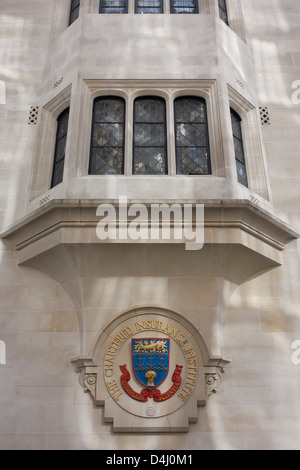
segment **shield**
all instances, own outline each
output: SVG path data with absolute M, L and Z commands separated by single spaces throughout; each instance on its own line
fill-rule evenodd
M 169 370 L 170 339 L 166 338 L 143 338 L 139 339 L 132 339 L 132 358 L 134 375 L 140 383 L 150 390 L 152 390 L 159 386 L 167 377 Z

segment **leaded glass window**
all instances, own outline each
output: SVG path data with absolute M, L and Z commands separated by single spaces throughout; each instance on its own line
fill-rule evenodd
M 57 119 L 57 127 L 54 160 L 52 177 L 51 188 L 52 188 L 62 182 L 63 178 L 64 166 L 66 146 L 68 129 L 69 113 L 69 107 L 61 113 Z
M 163 0 L 135 0 L 135 13 L 147 14 L 148 13 L 163 13 Z
M 122 98 L 116 97 L 99 97 L 94 100 L 90 159 L 89 170 L 89 174 L 98 175 L 123 174 L 124 166 L 124 146 L 125 102 Z
M 176 152 L 177 174 L 202 175 L 207 175 L 211 173 L 209 145 L 207 117 L 206 103 L 204 99 L 196 97 L 181 97 L 175 100 L 175 126 Z
M 80 0 L 71 0 L 70 12 L 69 21 L 69 27 L 79 16 Z
M 218 0 L 219 8 L 219 14 L 221 19 L 228 25 L 229 25 L 228 16 L 226 0 Z
M 248 187 L 248 183 L 247 176 L 245 159 L 243 141 L 241 123 L 241 119 L 239 115 L 235 111 L 231 109 L 231 118 L 233 134 L 234 145 L 236 164 L 237 171 L 238 181 L 245 186 Z
M 170 12 L 174 14 L 194 14 L 199 13 L 198 0 L 170 0 Z
M 150 175 L 167 174 L 167 155 L 166 132 L 166 107 L 164 99 L 156 97 L 142 97 L 136 99 L 134 103 L 134 134 L 133 157 L 133 173 L 140 175 L 146 174 Z
M 100 13 L 109 14 L 124 14 L 128 13 L 128 0 L 100 0 L 100 7 L 99 11 Z

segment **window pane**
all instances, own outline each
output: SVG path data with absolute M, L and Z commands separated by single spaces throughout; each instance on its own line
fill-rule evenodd
M 241 125 L 241 120 L 239 116 L 232 110 L 231 113 L 231 118 L 233 133 L 234 137 L 235 137 L 240 140 L 242 140 Z
M 195 146 L 206 147 L 207 142 L 206 129 L 206 125 L 204 124 L 198 125 L 200 124 L 192 124 L 182 123 L 176 125 L 177 145 L 180 146 Z
M 141 175 L 145 174 L 150 175 L 165 174 L 167 173 L 166 160 L 166 156 L 165 147 L 154 147 L 156 148 L 148 147 L 135 147 L 134 160 L 134 174 Z
M 91 153 L 89 174 L 98 175 L 123 174 L 123 149 L 114 147 L 94 147 Z
M 195 97 L 183 97 L 175 100 L 175 123 L 176 145 L 177 174 L 210 174 L 210 164 L 209 145 L 207 121 L 206 104 L 204 99 Z
M 163 1 L 161 0 L 136 0 L 135 3 L 135 13 L 163 13 Z
M 139 123 L 135 125 L 134 144 L 140 146 L 165 146 L 165 128 L 164 124 L 141 124 Z
M 58 140 L 57 139 L 56 146 L 55 157 L 54 161 L 55 163 L 64 159 L 65 155 L 66 144 L 67 136 L 65 136 Z
M 125 112 L 125 103 L 122 98 L 112 97 L 110 98 L 106 97 L 104 98 L 99 98 L 94 101 L 93 114 L 93 121 L 91 141 L 91 149 L 89 170 L 89 174 L 122 174 L 124 165 L 124 134 Z
M 72 0 L 71 2 L 69 20 L 69 27 L 79 16 L 80 0 Z
M 134 105 L 134 127 L 133 170 L 134 174 L 167 174 L 167 160 L 166 137 L 166 117 L 165 100 L 154 97 L 136 98 Z
M 245 186 L 248 187 L 247 175 L 245 165 L 241 163 L 238 161 L 236 161 L 236 162 L 238 181 Z
M 175 122 L 181 122 L 206 123 L 206 106 L 204 101 L 200 100 L 196 100 L 192 98 L 183 98 L 185 99 L 177 100 L 176 105 L 176 119 L 179 120 Z
M 234 145 L 235 155 L 236 159 L 243 163 L 245 163 L 244 152 L 243 145 L 242 141 L 234 137 Z
M 54 165 L 52 181 L 52 185 L 51 186 L 52 188 L 62 182 L 63 178 L 64 164 L 64 160 L 62 160 L 60 161 Z
M 210 174 L 209 155 L 206 148 L 196 147 L 181 147 L 177 149 L 177 174 L 186 174 L 205 175 Z
M 63 178 L 64 164 L 66 147 L 68 127 L 69 113 L 69 107 L 62 113 L 61 113 L 57 120 L 57 125 L 56 140 L 54 158 L 52 178 L 51 184 L 51 188 L 62 182 Z
M 219 0 L 219 15 L 222 20 L 228 25 L 229 25 L 227 9 L 226 0 Z
M 245 186 L 248 187 L 246 167 L 244 149 L 242 135 L 241 119 L 239 115 L 235 111 L 231 109 L 231 117 L 233 136 L 234 147 L 236 162 L 238 181 Z
M 127 13 L 128 11 L 128 0 L 100 0 L 100 6 L 99 13 L 112 14 Z
M 198 4 L 198 0 L 170 0 L 170 12 L 173 13 L 198 13 L 199 11 Z

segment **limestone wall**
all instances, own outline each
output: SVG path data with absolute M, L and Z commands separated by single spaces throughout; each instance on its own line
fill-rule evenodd
M 27 214 L 54 199 L 116 198 L 127 190 L 131 199 L 162 199 L 256 199 L 262 208 L 283 219 L 299 233 L 300 187 L 299 181 L 300 119 L 300 56 L 300 8 L 297 0 L 241 0 L 244 25 L 232 18 L 242 38 L 217 19 L 217 1 L 203 2 L 205 15 L 97 15 L 97 1 L 83 0 L 79 19 L 67 29 L 67 0 L 2 0 L 0 8 L 0 226 L 2 231 Z M 300 449 L 300 366 L 292 363 L 293 342 L 300 339 L 300 275 L 299 242 L 294 241 L 285 249 L 281 266 L 239 287 L 232 296 L 221 325 L 216 309 L 218 289 L 206 289 L 205 280 L 213 264 L 214 252 L 207 252 L 205 264 L 198 265 L 196 257 L 174 246 L 110 248 L 86 260 L 92 270 L 97 261 L 102 263 L 103 274 L 101 279 L 102 299 L 99 306 L 99 279 L 82 276 L 81 285 L 87 297 L 85 326 L 79 325 L 81 292 L 70 280 L 68 288 L 78 295 L 78 305 L 74 304 L 64 289 L 49 276 L 33 268 L 17 265 L 17 254 L 9 241 L 0 243 L 0 340 L 6 344 L 6 361 L 0 361 L 0 449 Z M 198 409 L 198 422 L 190 424 L 189 434 L 111 434 L 110 424 L 104 424 L 102 407 L 93 408 L 90 396 L 84 394 L 69 359 L 81 353 L 82 344 L 89 351 L 103 328 L 124 310 L 146 305 L 172 309 L 189 319 L 201 332 L 214 352 L 232 357 L 217 394 L 210 397 L 206 406 Z M 89 131 L 86 84 L 83 80 L 115 80 L 114 88 L 144 88 L 140 81 L 150 80 L 147 86 L 169 93 L 171 80 L 212 80 L 219 83 L 214 103 L 218 102 L 219 126 L 214 122 L 215 174 L 205 179 L 183 177 L 184 185 L 175 174 L 162 177 L 159 182 L 145 176 L 143 182 L 130 174 L 107 181 L 102 177 L 88 179 L 83 166 L 87 154 L 86 139 Z M 50 191 L 46 184 L 51 153 L 41 137 L 43 109 L 71 85 L 70 99 L 73 104 L 71 140 L 69 145 L 65 183 Z M 251 171 L 253 185 L 249 190 L 236 183 L 233 150 L 228 131 L 228 85 L 253 107 L 250 124 L 254 122 L 258 133 L 246 140 L 247 153 L 258 163 Z M 259 107 L 268 109 L 269 123 L 260 125 Z M 30 107 L 40 107 L 36 121 L 33 113 L 30 120 Z M 230 1 L 234 13 L 238 2 Z

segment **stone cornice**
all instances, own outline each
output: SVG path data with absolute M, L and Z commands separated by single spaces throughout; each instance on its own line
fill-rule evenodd
M 282 251 L 287 243 L 299 238 L 299 234 L 281 220 L 266 210 L 247 200 L 174 200 L 170 201 L 156 200 L 128 200 L 128 206 L 132 204 L 143 204 L 149 208 L 152 203 L 159 204 L 167 203 L 172 204 L 203 204 L 205 209 L 204 223 L 205 231 L 205 243 L 236 243 L 240 241 L 236 239 L 230 240 L 229 232 L 235 229 L 259 240 L 278 251 Z M 96 226 L 100 219 L 96 214 L 96 208 L 101 204 L 112 204 L 117 210 L 119 201 L 115 200 L 53 200 L 24 217 L 0 234 L 0 239 L 12 241 L 16 250 L 20 251 L 55 232 L 66 230 L 62 242 L 67 243 L 75 243 L 74 231 L 89 231 L 89 237 L 84 238 L 83 234 L 77 242 L 84 243 L 104 243 L 96 237 Z M 228 232 L 228 237 L 224 236 L 222 241 L 216 239 L 214 235 L 222 229 L 223 233 Z M 171 240 L 171 243 L 184 243 L 184 241 Z M 69 236 L 72 229 L 72 240 Z M 151 240 L 151 243 L 160 242 Z

